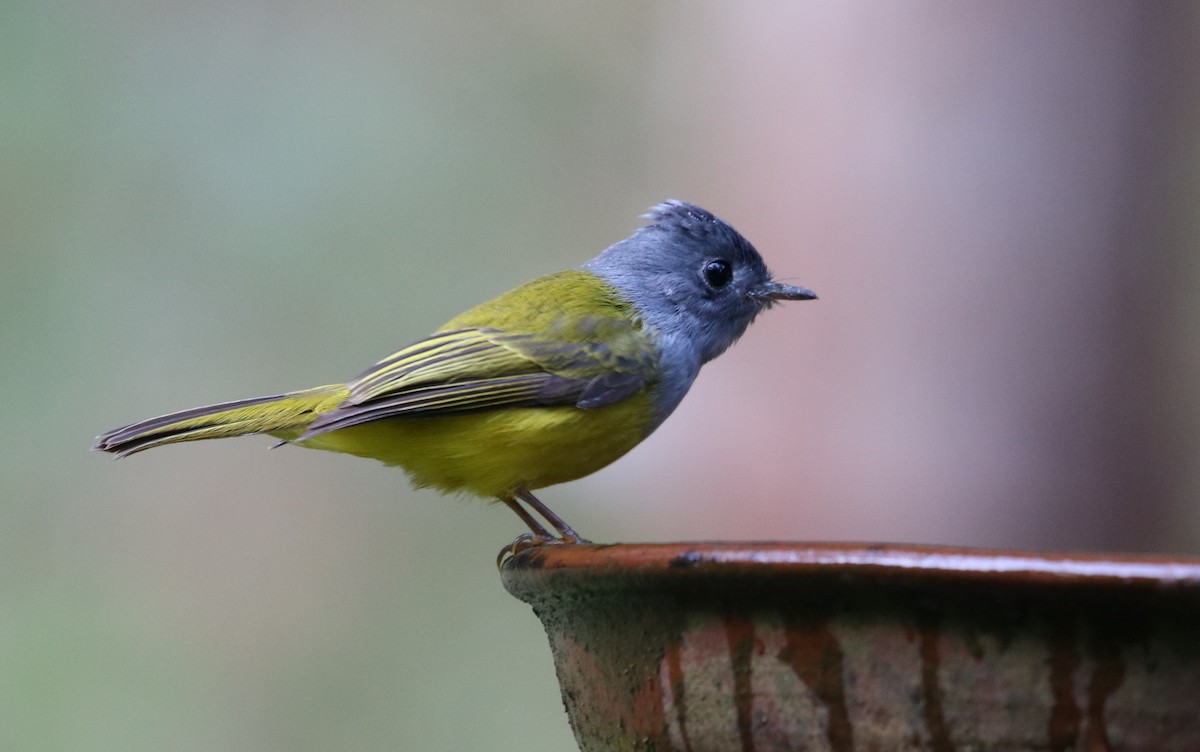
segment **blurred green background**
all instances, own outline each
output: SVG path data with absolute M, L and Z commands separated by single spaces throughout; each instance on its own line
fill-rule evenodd
M 670 196 L 695 201 L 729 220 L 757 245 L 779 276 L 813 287 L 822 300 L 772 311 L 726 356 L 708 367 L 679 411 L 651 440 L 604 472 L 542 496 L 594 540 L 846 539 L 1071 549 L 1200 552 L 1200 70 L 1200 7 L 1188 2 L 1006 3 L 381 3 L 7 1 L 0 5 L 0 369 L 4 493 L 0 501 L 0 750 L 572 750 L 541 625 L 500 587 L 492 559 L 522 527 L 506 509 L 409 490 L 402 473 L 348 457 L 269 447 L 266 438 L 186 445 L 114 463 L 85 451 L 94 434 L 121 423 L 198 404 L 344 380 L 468 306 L 537 275 L 579 264 L 632 230 L 646 207 Z

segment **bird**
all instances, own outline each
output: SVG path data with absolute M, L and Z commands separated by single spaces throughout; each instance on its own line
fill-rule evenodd
M 728 223 L 694 204 L 672 199 L 651 207 L 642 226 L 579 267 L 539 277 L 457 316 L 432 333 L 372 365 L 349 382 L 192 408 L 122 426 L 99 435 L 91 449 L 124 457 L 166 444 L 265 433 L 286 444 L 370 458 L 405 469 L 413 485 L 497 500 L 514 511 L 530 530 L 514 540 L 512 551 L 543 544 L 588 542 L 532 493 L 536 490 L 580 478 L 607 466 L 644 440 L 678 407 L 704 364 L 726 351 L 762 312 L 781 301 L 817 299 L 812 290 L 776 281 L 758 251 Z

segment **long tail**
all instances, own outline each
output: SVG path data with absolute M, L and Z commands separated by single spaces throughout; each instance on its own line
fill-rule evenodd
M 347 386 L 338 384 L 278 395 L 240 400 L 191 409 L 149 419 L 112 430 L 98 437 L 92 449 L 112 453 L 121 457 L 166 444 L 189 441 L 264 433 L 287 439 L 298 437 L 319 414 L 340 404 L 347 395 Z

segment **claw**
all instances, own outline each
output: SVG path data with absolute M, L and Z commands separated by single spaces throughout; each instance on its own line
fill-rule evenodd
M 505 560 L 523 551 L 543 545 L 555 543 L 558 539 L 545 535 L 538 535 L 528 532 L 518 536 L 508 545 L 502 548 L 498 554 L 496 561 L 497 569 L 501 569 Z
M 518 536 L 508 545 L 502 548 L 497 555 L 496 564 L 498 570 L 502 569 L 504 562 L 522 552 L 543 546 L 556 545 L 583 545 L 590 544 L 592 542 L 577 535 L 558 537 L 547 535 L 539 535 L 528 532 Z

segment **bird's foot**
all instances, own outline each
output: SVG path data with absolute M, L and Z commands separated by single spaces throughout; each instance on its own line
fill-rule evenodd
M 497 569 L 501 569 L 506 560 L 524 551 L 546 545 L 583 544 L 591 544 L 589 540 L 585 539 L 571 531 L 571 534 L 558 537 L 545 534 L 537 534 L 529 532 L 521 534 L 508 545 L 502 548 L 496 558 Z
M 540 546 L 555 543 L 557 539 L 549 535 L 526 532 L 520 535 L 509 544 L 501 549 L 497 556 L 496 563 L 498 569 L 502 568 L 504 561 L 523 551 Z

